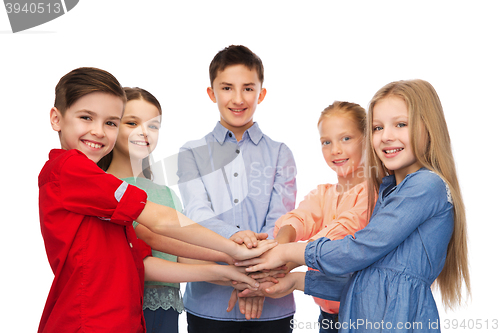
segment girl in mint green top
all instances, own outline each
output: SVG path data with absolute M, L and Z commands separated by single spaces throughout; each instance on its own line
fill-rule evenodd
M 180 313 L 184 310 L 183 301 L 181 297 L 179 283 L 169 283 L 146 281 L 145 285 L 143 309 L 148 309 L 154 312 L 160 308 L 164 310 L 171 308 Z M 148 200 L 166 206 L 182 211 L 181 202 L 175 193 L 170 188 L 156 184 L 149 179 L 143 178 L 127 177 L 129 178 L 121 178 L 128 183 L 145 190 L 148 196 Z M 177 257 L 173 255 L 158 251 L 152 249 L 153 256 L 174 262 L 177 262 Z M 134 228 L 139 224 L 134 221 Z
M 160 186 L 152 181 L 153 177 L 150 167 L 149 155 L 155 148 L 158 140 L 161 118 L 161 106 L 155 97 L 145 90 L 138 88 L 124 88 L 127 98 L 125 109 L 119 129 L 118 137 L 114 148 L 111 153 L 103 158 L 98 164 L 103 169 L 121 179 L 146 191 L 148 195 L 148 200 L 160 204 L 182 211 L 181 202 L 174 192 L 166 186 Z M 143 310 L 146 321 L 147 332 L 178 332 L 178 316 L 183 310 L 183 301 L 181 296 L 179 283 L 167 283 L 146 281 L 145 285 Z M 160 251 L 152 250 L 153 256 L 177 263 L 177 257 Z M 133 223 L 139 236 L 140 232 L 137 223 Z

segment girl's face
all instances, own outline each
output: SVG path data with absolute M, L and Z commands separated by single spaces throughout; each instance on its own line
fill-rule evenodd
M 324 118 L 319 125 L 320 140 L 321 142 L 323 155 L 326 162 L 337 174 L 339 178 L 343 178 L 351 176 L 363 163 L 363 143 L 364 135 L 358 128 L 355 122 L 346 116 L 340 115 L 333 116 Z
M 404 100 L 398 97 L 393 96 L 389 96 L 377 102 L 373 108 L 373 122 L 372 126 L 373 132 L 373 148 L 380 159 L 387 169 L 392 170 L 396 178 L 397 185 L 409 174 L 415 172 L 423 166 L 417 160 L 412 150 L 410 142 L 410 133 L 408 119 L 408 109 Z
M 148 156 L 155 148 L 157 144 L 161 121 L 161 117 L 157 108 L 152 104 L 143 100 L 131 100 L 126 103 L 124 112 L 120 126 L 117 141 L 115 147 L 114 154 L 122 154 L 127 156 L 131 159 L 140 160 Z

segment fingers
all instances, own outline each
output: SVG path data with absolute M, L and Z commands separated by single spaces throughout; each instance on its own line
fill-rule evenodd
M 263 297 L 250 297 L 246 298 L 239 298 L 239 304 L 240 312 L 245 315 L 246 320 L 252 319 L 259 318 L 261 315 L 265 298 Z
M 228 307 L 226 311 L 229 312 L 231 312 L 235 305 L 237 300 L 238 300 L 237 294 L 237 290 L 235 289 L 234 288 L 231 294 L 230 298 L 228 302 Z
M 261 240 L 263 241 L 259 241 L 257 247 L 251 250 L 255 252 L 255 256 L 258 256 L 264 253 L 277 246 L 279 244 L 274 240 Z
M 246 283 L 251 289 L 255 289 L 259 287 L 259 283 L 253 279 L 249 276 L 245 274 L 240 272 L 236 272 L 236 277 L 238 278 L 234 278 L 231 280 L 237 281 L 241 283 Z M 227 266 L 230 267 L 232 266 Z
M 254 235 L 250 235 L 246 234 L 243 238 L 243 242 L 247 247 L 249 249 L 256 247 L 257 247 L 258 244 L 257 239 Z
M 257 272 L 262 270 L 268 268 L 266 263 L 264 262 L 253 265 L 251 264 L 246 268 L 246 272 L 250 273 L 253 272 Z
M 258 241 L 262 239 L 266 239 L 267 238 L 267 234 L 258 234 L 250 230 L 243 230 L 245 231 L 240 231 L 232 235 L 229 239 L 232 240 L 238 244 L 245 244 L 245 246 L 249 249 L 253 248 L 258 246 Z M 262 235 L 266 235 L 266 238 L 261 238 L 265 236 Z
M 229 239 L 240 245 L 243 244 L 243 240 L 240 236 L 239 238 L 239 233 L 235 233 L 237 234 L 232 235 Z
M 264 278 L 260 279 L 255 279 L 253 276 L 251 277 L 258 281 L 260 285 L 261 284 L 265 282 L 267 282 L 278 283 L 278 279 L 277 279 L 273 276 L 268 276 Z
M 257 239 L 260 240 L 264 240 L 268 238 L 268 234 L 266 233 L 260 233 L 256 234 Z

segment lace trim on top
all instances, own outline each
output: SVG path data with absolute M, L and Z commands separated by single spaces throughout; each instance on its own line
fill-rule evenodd
M 171 308 L 175 309 L 180 314 L 184 309 L 181 293 L 179 288 L 175 288 L 167 286 L 158 286 L 146 285 L 144 291 L 144 300 L 143 309 L 148 309 L 154 311 L 160 308 L 167 310 Z
M 447 182 L 439 175 L 438 174 L 434 172 L 429 170 L 429 172 L 430 172 L 439 176 L 444 183 L 446 187 L 447 195 L 447 201 L 451 204 L 453 205 L 453 202 L 451 192 Z

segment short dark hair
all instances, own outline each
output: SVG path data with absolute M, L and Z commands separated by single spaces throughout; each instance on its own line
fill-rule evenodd
M 71 71 L 62 77 L 56 86 L 55 91 L 55 99 L 54 106 L 64 115 L 66 109 L 70 107 L 80 98 L 93 92 L 101 92 L 110 94 L 121 98 L 124 104 L 126 103 L 126 97 L 122 87 L 116 78 L 107 71 L 91 67 L 81 67 Z
M 263 84 L 264 78 L 264 69 L 263 64 L 260 58 L 248 48 L 242 45 L 231 45 L 217 53 L 211 62 L 209 67 L 210 83 L 213 88 L 213 83 L 219 72 L 224 70 L 226 67 L 234 65 L 244 65 L 250 70 L 256 69 L 259 81 Z

